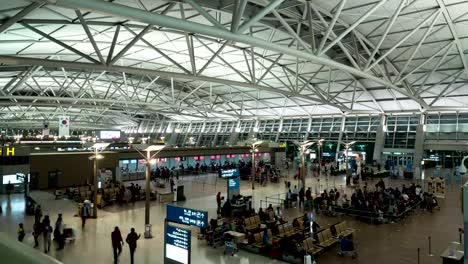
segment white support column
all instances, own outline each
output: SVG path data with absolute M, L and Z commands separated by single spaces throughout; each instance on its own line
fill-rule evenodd
M 421 179 L 422 173 L 422 164 L 421 164 L 424 153 L 424 149 L 425 129 L 425 124 L 426 118 L 425 114 L 421 114 L 419 123 L 416 129 L 416 135 L 414 152 L 413 167 L 414 179 Z
M 276 137 L 275 142 L 278 142 L 279 140 L 280 134 L 282 130 L 283 126 L 283 117 L 282 119 L 281 117 L 279 126 L 278 131 Z
M 259 125 L 260 121 L 258 120 L 256 120 L 254 125 L 250 131 L 249 132 L 248 139 L 257 138 Z
M 212 147 L 215 147 L 218 143 L 218 139 L 220 130 L 222 125 L 222 121 L 221 120 L 218 124 L 218 126 L 217 126 L 215 135 L 214 139 L 212 143 Z
M 186 139 L 187 141 L 188 136 L 191 132 L 192 126 L 192 122 L 190 122 L 187 130 L 184 136 L 184 138 L 182 143 L 182 147 L 186 146 L 185 145 Z
M 378 163 L 382 164 L 382 152 L 385 144 L 386 130 L 386 116 L 382 114 L 381 116 L 380 123 L 377 129 L 376 136 L 375 144 L 374 147 L 373 160 L 374 160 Z
M 232 128 L 229 140 L 229 145 L 231 146 L 236 144 L 238 140 L 239 136 L 240 128 L 240 120 L 239 120 L 234 128 Z
M 204 133 L 205 133 L 206 121 L 204 121 L 202 127 L 198 136 L 196 146 L 199 146 L 200 144 L 201 139 Z
M 307 128 L 305 136 L 304 141 L 307 140 L 308 140 L 308 139 L 310 132 L 312 124 L 312 118 L 310 117 L 309 116 Z
M 337 166 L 338 164 L 338 157 L 340 149 L 341 143 L 342 145 L 342 141 L 345 125 L 346 117 L 343 113 L 340 127 L 340 131 L 338 139 L 336 151 L 335 156 L 335 162 Z
M 176 132 L 177 124 L 172 124 L 170 132 L 171 134 L 170 133 L 171 137 L 170 135 L 169 145 L 173 145 L 172 146 L 176 144 L 177 143 L 177 139 L 179 134 L 179 132 Z

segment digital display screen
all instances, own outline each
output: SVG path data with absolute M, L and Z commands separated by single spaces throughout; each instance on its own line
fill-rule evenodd
M 22 183 L 21 181 L 17 179 L 17 175 L 15 174 L 11 174 L 13 175 L 3 175 L 3 183 L 4 185 L 9 183 L 10 182 L 12 184 L 17 184 Z
M 167 210 L 166 212 L 167 220 L 178 223 L 183 224 L 194 226 L 202 228 L 207 227 L 208 223 L 208 214 L 206 211 L 202 211 L 191 209 L 185 208 L 169 205 L 167 205 Z
M 121 138 L 121 131 L 111 130 L 102 130 L 104 131 L 99 131 L 99 138 L 102 139 L 117 140 Z
M 229 169 L 227 170 L 221 170 L 221 176 L 224 178 L 235 177 L 239 177 L 240 175 L 240 173 L 238 169 Z
M 230 178 L 232 179 L 228 179 L 228 186 L 229 190 L 238 190 L 240 186 L 240 183 L 239 178 Z
M 184 264 L 189 264 L 190 262 L 191 233 L 191 231 L 189 230 L 172 226 L 166 221 L 165 232 L 165 263 Z

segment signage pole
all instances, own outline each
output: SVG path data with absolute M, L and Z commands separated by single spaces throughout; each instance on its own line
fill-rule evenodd
M 468 200 L 468 182 L 466 183 L 465 183 L 462 189 L 463 194 L 462 199 L 463 200 L 462 203 L 464 226 L 464 231 L 466 232 L 468 229 L 468 201 L 465 200 Z M 463 245 L 465 254 L 464 255 L 464 263 L 468 263 L 468 253 L 467 255 L 468 249 L 468 236 L 466 235 L 464 235 L 464 241 Z
M 93 210 L 93 214 L 94 218 L 97 218 L 97 200 L 98 182 L 98 160 L 98 149 L 99 148 L 95 147 L 94 164 L 94 184 L 93 199 L 94 203 Z
M 150 223 L 150 165 L 150 159 L 151 159 L 149 150 L 147 150 L 146 167 L 146 173 L 145 178 L 146 182 L 145 191 L 146 195 L 145 206 L 145 229 Z M 152 237 L 151 233 L 148 234 L 147 235 L 145 231 L 145 238 L 150 238 Z

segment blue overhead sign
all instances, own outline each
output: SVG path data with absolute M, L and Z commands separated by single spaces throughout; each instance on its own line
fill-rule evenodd
M 167 220 L 178 223 L 183 224 L 200 227 L 201 228 L 208 228 L 208 213 L 205 211 L 201 211 L 193 209 L 184 208 L 171 205 L 167 205 L 167 209 L 166 216 Z
M 190 255 L 191 251 L 191 231 L 187 229 L 171 226 L 169 222 L 166 220 L 165 229 L 165 234 L 164 263 L 169 264 L 189 264 L 191 259 Z
M 235 177 L 239 177 L 240 175 L 240 173 L 238 169 L 228 169 L 226 170 L 221 170 L 221 176 L 224 178 Z
M 228 186 L 229 190 L 238 190 L 240 187 L 240 183 L 239 178 L 230 178 L 232 179 L 228 179 Z

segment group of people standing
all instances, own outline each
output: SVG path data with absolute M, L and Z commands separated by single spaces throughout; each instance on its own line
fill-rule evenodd
M 44 253 L 49 253 L 52 242 L 52 235 L 58 246 L 57 250 L 63 249 L 65 245 L 65 240 L 66 234 L 64 233 L 65 225 L 63 219 L 62 214 L 59 214 L 55 223 L 55 228 L 52 228 L 50 218 L 47 214 L 42 218 L 42 211 L 40 206 L 38 206 L 35 211 L 33 229 L 32 234 L 34 238 L 34 248 L 39 248 L 39 239 L 42 234 L 43 238 L 43 243 Z M 116 226 L 111 234 L 111 238 L 114 258 L 114 263 L 118 263 L 118 259 L 122 251 L 122 247 L 124 244 L 120 229 Z M 130 253 L 130 259 L 132 264 L 134 263 L 134 256 L 137 246 L 137 241 L 141 236 L 141 234 L 137 234 L 132 227 L 130 232 L 127 236 L 125 240 L 129 247 Z M 23 242 L 26 235 L 25 227 L 23 223 L 19 223 L 17 232 L 18 236 L 18 241 Z
M 35 212 L 35 220 L 33 226 L 33 232 L 32 234 L 34 238 L 35 248 L 39 247 L 39 238 L 41 234 L 43 237 L 44 249 L 44 253 L 49 253 L 52 242 L 52 234 L 54 235 L 54 239 L 58 244 L 57 250 L 63 249 L 65 244 L 64 227 L 63 219 L 61 214 L 59 214 L 55 223 L 55 229 L 52 228 L 50 219 L 48 215 L 45 215 L 42 219 L 42 211 L 39 205 Z M 23 223 L 20 223 L 18 229 L 18 241 L 23 242 L 26 235 Z

